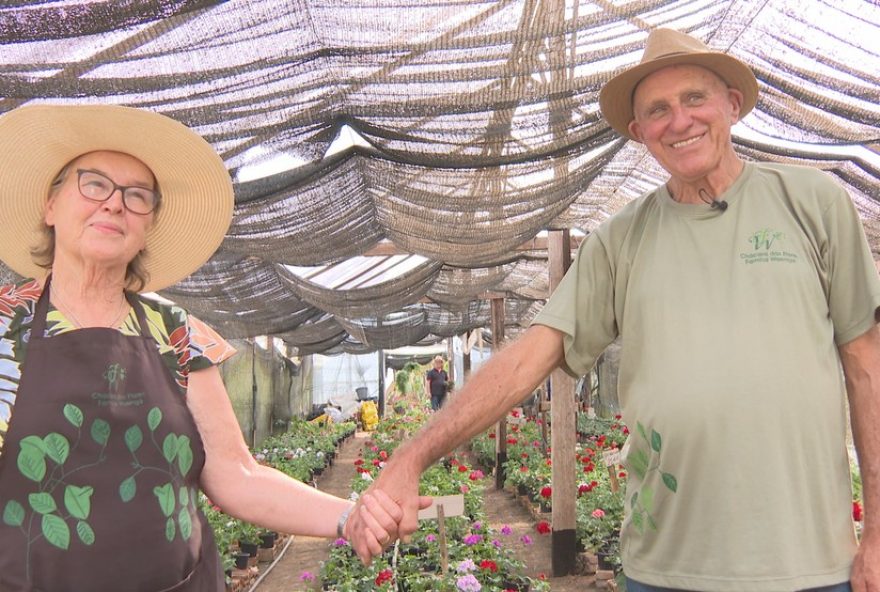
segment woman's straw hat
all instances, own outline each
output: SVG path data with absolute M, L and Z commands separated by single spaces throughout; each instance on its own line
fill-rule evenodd
M 601 91 L 599 100 L 602 113 L 612 128 L 624 136 L 634 140 L 627 128 L 633 117 L 633 94 L 639 83 L 648 75 L 664 67 L 682 64 L 702 66 L 714 72 L 730 87 L 739 90 L 743 95 L 743 104 L 740 113 L 740 118 L 746 115 L 756 105 L 758 93 L 757 81 L 751 69 L 743 62 L 726 54 L 712 50 L 700 40 L 675 30 L 663 28 L 650 31 L 641 62 L 617 75 L 606 83 Z
M 151 169 L 157 179 L 162 196 L 162 207 L 155 223 L 147 235 L 145 265 L 149 278 L 144 290 L 153 291 L 168 287 L 189 275 L 205 263 L 220 245 L 231 222 L 234 200 L 231 179 L 221 159 L 204 139 L 181 123 L 154 112 L 120 106 L 100 105 L 34 105 L 17 108 L 0 116 L 0 214 L 4 227 L 0 237 L 0 259 L 19 275 L 41 278 L 46 272 L 31 259 L 30 249 L 36 243 L 51 182 L 64 165 L 82 154 L 102 150 L 126 153 L 140 160 Z

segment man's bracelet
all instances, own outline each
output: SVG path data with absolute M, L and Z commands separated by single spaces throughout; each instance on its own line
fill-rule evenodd
M 340 538 L 344 538 L 344 528 L 351 512 L 354 508 L 354 504 L 344 510 L 340 515 L 337 524 L 337 536 Z

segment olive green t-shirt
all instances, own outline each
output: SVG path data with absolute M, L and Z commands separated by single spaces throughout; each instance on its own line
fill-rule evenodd
M 566 367 L 576 376 L 587 372 L 604 349 L 619 333 L 622 343 L 618 388 L 621 412 L 632 433 L 621 454 L 628 471 L 626 514 L 620 541 L 624 570 L 630 578 L 656 586 L 724 592 L 800 590 L 848 581 L 856 544 L 852 519 L 852 496 L 846 444 L 845 389 L 837 348 L 871 328 L 880 302 L 880 282 L 858 215 L 844 189 L 814 168 L 748 163 L 735 183 L 717 199 L 729 202 L 727 211 L 674 202 L 664 186 L 630 203 L 585 240 L 572 267 L 535 322 L 563 331 Z

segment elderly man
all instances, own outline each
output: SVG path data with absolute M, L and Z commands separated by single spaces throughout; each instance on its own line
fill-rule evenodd
M 824 590 L 880 591 L 880 429 L 880 334 L 876 325 L 880 282 L 857 214 L 846 192 L 826 175 L 811 168 L 742 162 L 733 149 L 730 128 L 755 105 L 759 88 L 748 66 L 682 33 L 661 29 L 651 32 L 641 63 L 613 78 L 601 91 L 602 112 L 615 130 L 644 145 L 670 175 L 667 183 L 629 204 L 585 239 L 570 270 L 530 330 L 476 372 L 454 401 L 394 455 L 372 487 L 387 492 L 404 507 L 401 536 L 416 529 L 417 483 L 420 473 L 442 455 L 494 423 L 560 364 L 575 376 L 585 374 L 612 339 L 622 335 L 619 393 L 623 418 L 634 430 L 622 453 L 628 472 L 626 515 L 620 544 L 629 590 L 779 591 Z M 851 515 L 851 488 L 846 441 L 845 399 L 847 394 L 863 480 L 866 519 L 860 547 L 855 538 Z M 359 517 L 351 533 L 367 527 Z

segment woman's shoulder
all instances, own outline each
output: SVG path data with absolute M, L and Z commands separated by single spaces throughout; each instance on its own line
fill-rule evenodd
M 192 315 L 185 309 L 171 302 L 157 300 L 139 295 L 138 298 L 143 305 L 149 330 L 155 340 L 162 346 L 169 348 L 182 356 L 204 357 L 214 363 L 218 363 L 230 357 L 235 353 L 235 349 L 210 327 Z

